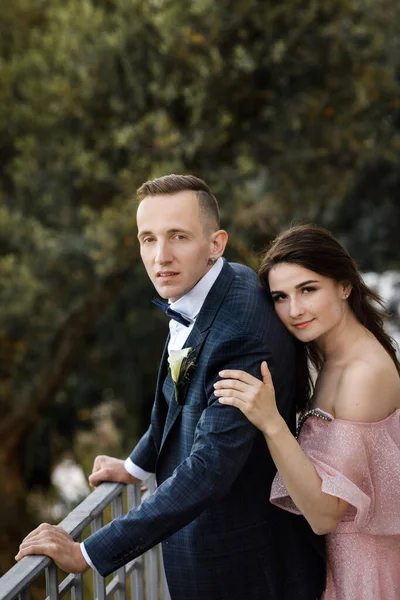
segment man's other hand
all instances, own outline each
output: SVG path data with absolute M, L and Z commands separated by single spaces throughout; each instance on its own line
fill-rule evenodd
M 92 473 L 89 477 L 89 482 L 92 487 L 96 487 L 103 482 L 108 481 L 129 484 L 138 484 L 142 482 L 131 475 L 126 469 L 123 460 L 105 455 L 100 455 L 95 458 L 93 466 Z
M 88 566 L 80 549 L 80 544 L 74 541 L 68 533 L 60 527 L 44 523 L 30 533 L 22 542 L 19 548 L 19 553 L 14 557 L 18 561 L 28 555 L 46 555 L 53 559 L 57 566 L 69 573 L 80 573 L 86 570 Z

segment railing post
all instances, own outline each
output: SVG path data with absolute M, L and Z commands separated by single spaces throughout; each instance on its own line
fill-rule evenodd
M 106 586 L 105 579 L 95 570 L 93 570 L 93 574 L 94 592 L 95 600 L 106 600 Z M 95 517 L 91 525 L 91 530 L 93 534 L 103 527 L 103 512 L 101 514 Z
M 19 595 L 18 593 L 18 600 L 31 600 L 31 594 L 29 590 L 29 588 L 25 588 Z
M 58 573 L 58 569 L 55 563 L 53 561 L 46 569 L 45 574 L 46 572 L 46 585 L 47 597 L 51 600 L 59 600 Z
M 25 588 L 18 596 L 18 600 L 31 600 L 31 596 L 29 588 Z
M 125 600 L 129 577 L 131 600 L 170 600 L 164 576 L 160 546 L 138 557 L 115 572 L 107 586 L 105 579 L 97 571 L 93 570 L 94 590 L 94 600 Z M 0 600 L 31 600 L 29 586 L 45 572 L 47 600 L 63 600 L 69 592 L 72 600 L 83 600 L 83 574 L 69 574 L 58 584 L 58 567 L 47 556 L 28 556 L 18 563 L 0 578 Z M 111 505 L 113 518 L 117 518 L 124 514 L 124 500 L 122 495 L 126 489 L 128 511 L 141 503 L 142 497 L 140 486 L 132 485 L 126 488 L 121 484 L 103 483 L 64 519 L 59 525 L 76 540 L 80 540 L 82 532 L 90 525 L 92 533 L 97 532 L 104 525 L 104 510 Z M 148 483 L 148 492 L 145 492 L 144 497 L 155 490 L 155 481 L 152 477 Z M 144 582 L 144 564 L 146 568 L 146 586 Z
M 71 590 L 71 600 L 83 600 L 83 574 L 77 574 L 74 578 L 74 582 L 73 586 Z

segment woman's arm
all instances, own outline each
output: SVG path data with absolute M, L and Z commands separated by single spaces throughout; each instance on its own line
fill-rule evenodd
M 222 404 L 227 404 L 239 408 L 252 423 L 263 432 L 271 455 L 292 500 L 307 520 L 315 533 L 324 534 L 333 531 L 349 506 L 347 502 L 323 492 L 321 479 L 312 463 L 307 457 L 290 431 L 277 409 L 273 384 L 266 362 L 261 365 L 262 382 L 245 372 L 233 370 L 227 370 L 220 372 L 221 380 L 215 383 L 215 393 Z

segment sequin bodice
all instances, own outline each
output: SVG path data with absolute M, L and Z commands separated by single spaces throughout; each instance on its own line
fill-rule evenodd
M 307 411 L 300 416 L 297 427 L 296 432 L 296 438 L 299 438 L 300 433 L 303 426 L 307 419 L 312 416 L 319 418 L 326 421 L 331 421 L 332 417 L 327 413 L 318 408 L 314 408 Z

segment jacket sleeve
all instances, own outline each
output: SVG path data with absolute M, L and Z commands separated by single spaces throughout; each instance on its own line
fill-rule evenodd
M 136 445 L 129 458 L 133 463 L 149 473 L 154 473 L 157 459 L 157 450 L 153 435 L 152 426 L 151 424 L 148 429 Z
M 274 371 L 272 353 L 268 353 L 263 342 L 255 337 L 239 335 L 219 345 L 208 362 L 210 366 L 205 378 L 208 403 L 198 422 L 191 453 L 162 485 L 137 508 L 132 510 L 126 515 L 114 520 L 105 527 L 85 540 L 85 547 L 93 563 L 102 575 L 108 574 L 168 537 L 197 517 L 215 499 L 227 494 L 249 456 L 257 431 L 238 409 L 220 404 L 213 392 L 213 382 L 218 379 L 218 372 L 223 368 L 242 369 L 260 378 L 260 363 L 265 359 Z

